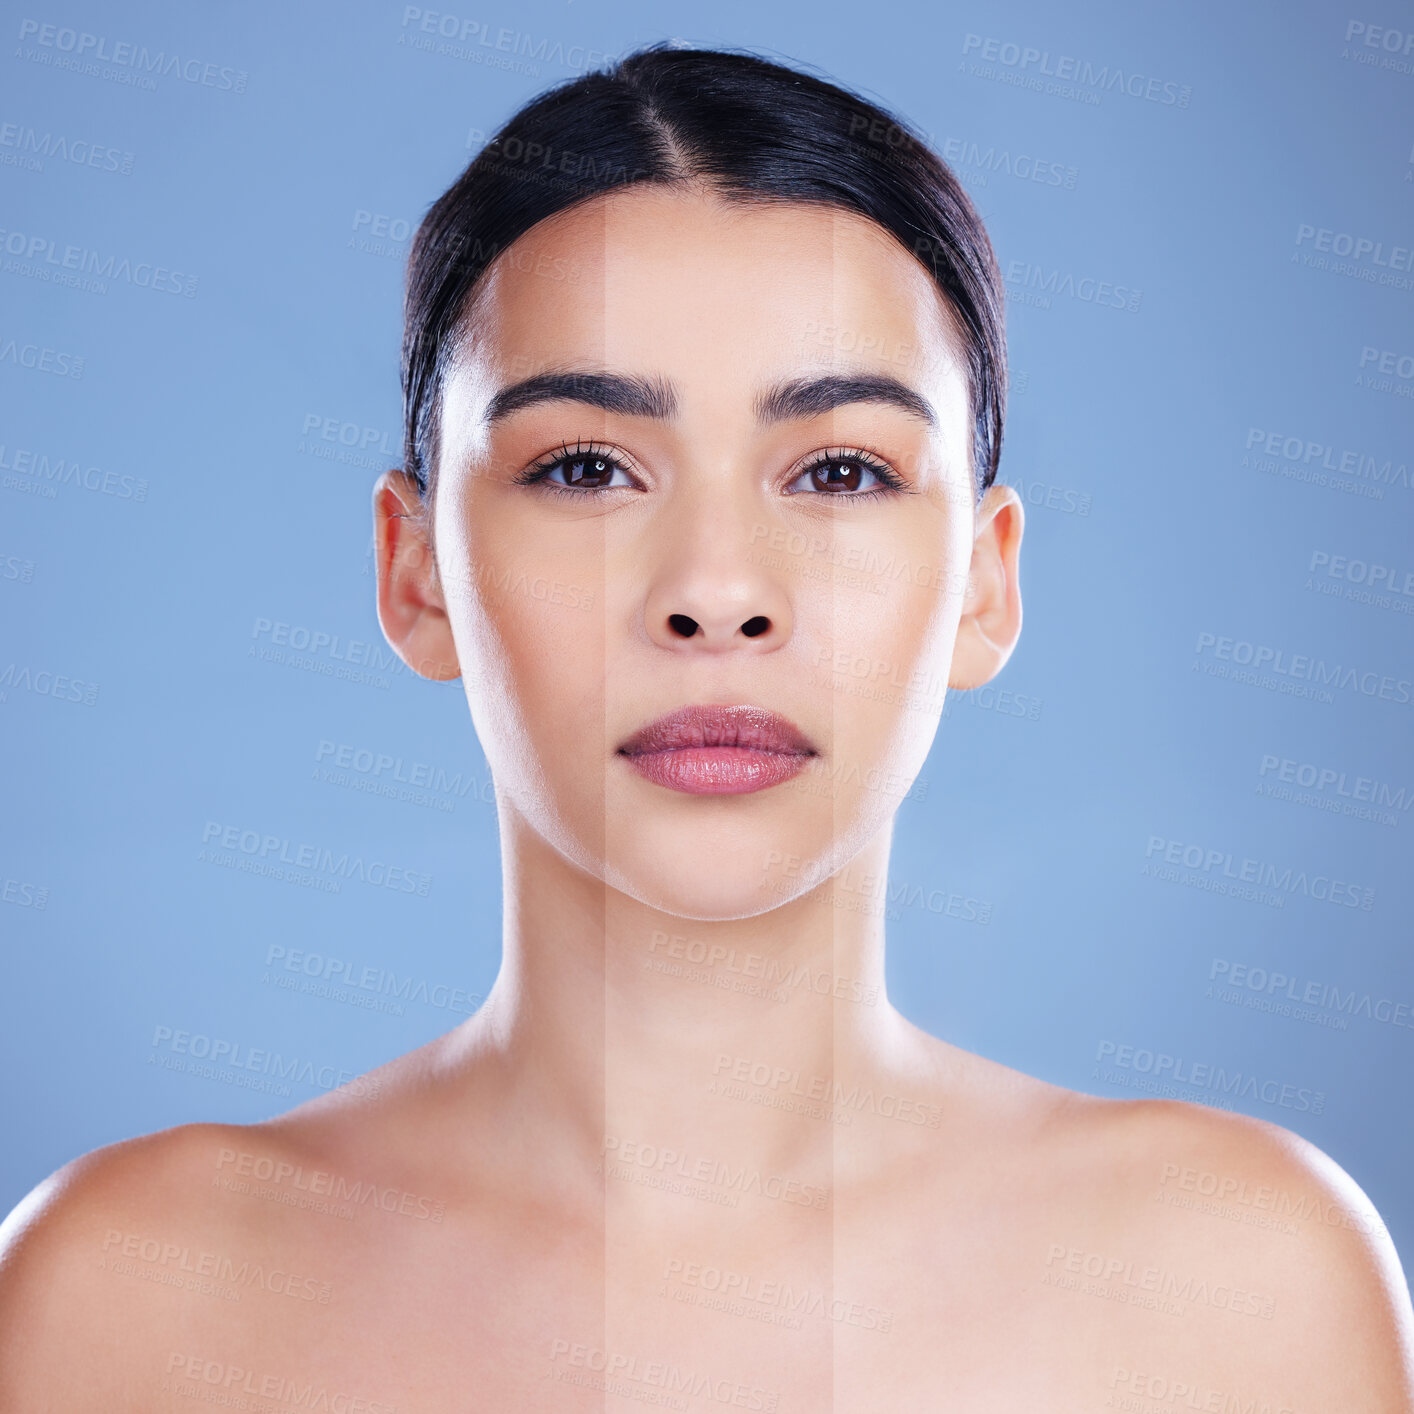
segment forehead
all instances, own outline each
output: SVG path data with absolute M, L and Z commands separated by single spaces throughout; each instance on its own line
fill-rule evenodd
M 965 377 L 952 313 L 924 267 L 883 228 L 857 213 L 815 203 L 728 200 L 700 186 L 639 185 L 586 201 L 532 227 L 487 270 L 474 301 L 467 352 L 483 371 L 507 378 L 583 359 L 640 369 L 651 367 L 686 381 L 756 378 L 805 364 L 877 368 L 916 385 L 961 382 Z

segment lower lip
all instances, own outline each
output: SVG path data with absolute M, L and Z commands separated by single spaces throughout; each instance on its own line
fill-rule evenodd
M 811 757 L 802 753 L 775 753 L 740 747 L 693 747 L 645 753 L 625 757 L 628 764 L 642 776 L 658 785 L 681 792 L 702 795 L 745 794 L 765 789 L 790 779 L 804 769 Z

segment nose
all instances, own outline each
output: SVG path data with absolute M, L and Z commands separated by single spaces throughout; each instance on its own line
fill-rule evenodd
M 773 651 L 787 642 L 791 632 L 791 603 L 778 578 L 753 547 L 750 526 L 730 529 L 718 522 L 706 536 L 694 537 L 691 545 L 680 541 L 664 551 L 664 562 L 649 590 L 644 607 L 647 634 L 657 646 L 679 652 Z
M 647 617 L 648 634 L 656 645 L 676 651 L 724 651 L 747 648 L 766 652 L 782 645 L 788 637 L 788 609 L 782 604 L 773 605 L 774 613 L 752 612 L 767 606 L 761 602 L 769 595 L 732 592 L 725 586 L 718 586 L 715 592 L 704 586 L 696 592 L 682 587 L 675 595 L 666 589 L 651 596 Z
M 668 628 L 671 633 L 686 640 L 700 635 L 706 640 L 716 642 L 722 635 L 716 631 L 715 626 L 704 627 L 702 623 L 686 614 L 674 613 L 668 616 Z M 756 615 L 741 624 L 738 631 L 744 638 L 753 639 L 768 633 L 771 627 L 771 620 L 763 615 Z

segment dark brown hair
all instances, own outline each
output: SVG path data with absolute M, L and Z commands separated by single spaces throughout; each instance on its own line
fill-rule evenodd
M 974 483 L 978 497 L 996 477 L 1007 397 L 1002 278 L 981 219 L 952 172 L 915 132 L 885 110 L 829 82 L 749 54 L 658 45 L 632 52 L 605 71 L 587 73 L 539 95 L 510 118 L 427 213 L 414 238 L 408 266 L 402 356 L 405 467 L 428 501 L 433 488 L 442 387 L 472 290 L 489 264 L 535 224 L 573 205 L 628 184 L 704 182 L 728 200 L 823 203 L 864 215 L 890 233 L 924 265 L 948 304 L 965 350 L 970 400 Z

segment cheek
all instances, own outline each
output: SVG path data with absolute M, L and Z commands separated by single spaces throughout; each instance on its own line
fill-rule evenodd
M 493 537 L 462 534 L 447 549 L 447 558 L 456 564 L 451 584 L 444 569 L 444 590 L 473 719 L 492 766 L 524 779 L 550 762 L 556 763 L 555 774 L 598 763 L 604 734 L 607 661 L 601 564 L 555 554 L 532 534 Z
M 607 667 L 602 613 L 596 604 L 587 610 L 565 603 L 565 583 L 547 575 L 530 575 L 520 587 L 497 589 L 483 596 L 476 612 L 480 621 L 474 628 L 478 657 L 488 683 L 519 704 L 538 732 L 543 726 L 552 737 L 560 733 L 572 739 L 574 723 L 581 723 L 577 746 L 582 752 L 586 734 L 602 735 Z M 553 600 L 558 585 L 561 602 Z
M 962 607 L 968 561 L 961 535 L 948 531 L 942 543 L 914 544 L 906 552 L 897 541 L 886 570 L 870 577 L 883 593 L 860 594 L 847 605 L 838 597 L 815 654 L 822 660 L 814 681 L 831 692 L 837 750 L 843 759 L 909 773 L 920 768 L 930 749 L 945 702 L 947 680 Z
M 957 626 L 957 612 L 945 593 L 917 586 L 890 584 L 887 593 L 876 597 L 874 613 L 866 620 L 851 624 L 847 631 L 841 624 L 835 643 L 834 664 L 837 677 L 843 669 L 853 687 L 849 699 L 860 704 L 846 715 L 869 720 L 871 730 L 889 737 L 909 735 L 914 723 L 930 723 L 942 710 L 948 662 Z

